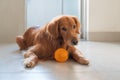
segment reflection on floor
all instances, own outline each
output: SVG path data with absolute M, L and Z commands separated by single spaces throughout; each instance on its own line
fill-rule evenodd
M 20 51 L 18 50 L 18 46 L 14 43 L 4 44 L 0 44 L 0 80 L 39 80 L 120 80 L 120 43 L 113 43 L 97 42 L 93 42 L 81 41 L 79 45 L 77 46 L 85 55 L 90 61 L 90 65 L 88 66 L 84 66 L 77 63 L 72 60 L 70 60 L 65 63 L 60 63 L 53 61 L 40 61 L 36 67 L 30 69 L 24 68 L 23 62 L 23 58 L 22 53 L 25 51 Z

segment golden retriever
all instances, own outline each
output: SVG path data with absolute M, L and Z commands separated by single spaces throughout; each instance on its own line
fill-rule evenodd
M 69 53 L 70 56 L 76 61 L 81 64 L 88 65 L 89 63 L 89 62 L 78 49 L 75 48 L 74 45 L 77 45 L 78 41 L 78 36 L 80 29 L 80 24 L 77 18 L 73 16 L 69 16 L 63 15 L 65 16 L 59 16 L 55 18 L 47 24 L 41 28 L 35 27 L 35 26 L 28 29 L 25 32 L 22 36 L 18 36 L 16 37 L 16 41 L 20 48 L 20 50 L 27 49 L 29 49 L 25 52 L 24 56 L 25 58 L 24 63 L 26 67 L 30 68 L 35 66 L 39 60 L 40 59 L 54 59 L 54 53 L 58 48 L 62 48 L 66 49 Z M 32 48 L 29 48 L 30 47 Z

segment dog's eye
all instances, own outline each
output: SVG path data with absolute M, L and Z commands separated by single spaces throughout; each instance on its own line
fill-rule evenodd
M 63 31 L 67 31 L 67 29 L 63 27 L 62 29 Z
M 73 29 L 77 28 L 75 27 L 77 26 L 73 25 Z

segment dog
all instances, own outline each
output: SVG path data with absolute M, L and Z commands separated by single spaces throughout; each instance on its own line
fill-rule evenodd
M 84 65 L 88 65 L 89 63 L 89 62 L 78 49 L 75 48 L 74 45 L 78 45 L 77 44 L 79 40 L 78 34 L 80 34 L 80 23 L 77 18 L 78 17 L 72 16 L 62 15 L 64 16 L 59 16 L 54 18 L 47 24 L 42 27 L 39 28 L 34 26 L 35 27 L 31 27 L 25 31 L 25 33 L 21 36 L 17 36 L 16 38 L 16 42 L 20 48 L 20 50 L 22 50 L 27 49 L 27 50 L 24 54 L 24 63 L 25 67 L 29 68 L 33 67 L 37 64 L 39 60 L 44 59 L 42 60 L 50 59 L 54 59 L 54 53 L 58 48 L 62 48 L 66 49 L 69 53 L 69 54 L 73 59 L 79 63 Z

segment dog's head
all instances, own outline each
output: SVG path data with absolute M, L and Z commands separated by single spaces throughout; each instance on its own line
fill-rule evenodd
M 76 45 L 78 42 L 78 35 L 80 32 L 80 24 L 77 18 L 73 16 L 60 16 L 58 17 L 53 19 L 48 25 L 48 30 L 51 35 L 56 38 L 61 37 L 62 37 L 62 38 L 64 42 L 69 44 Z

